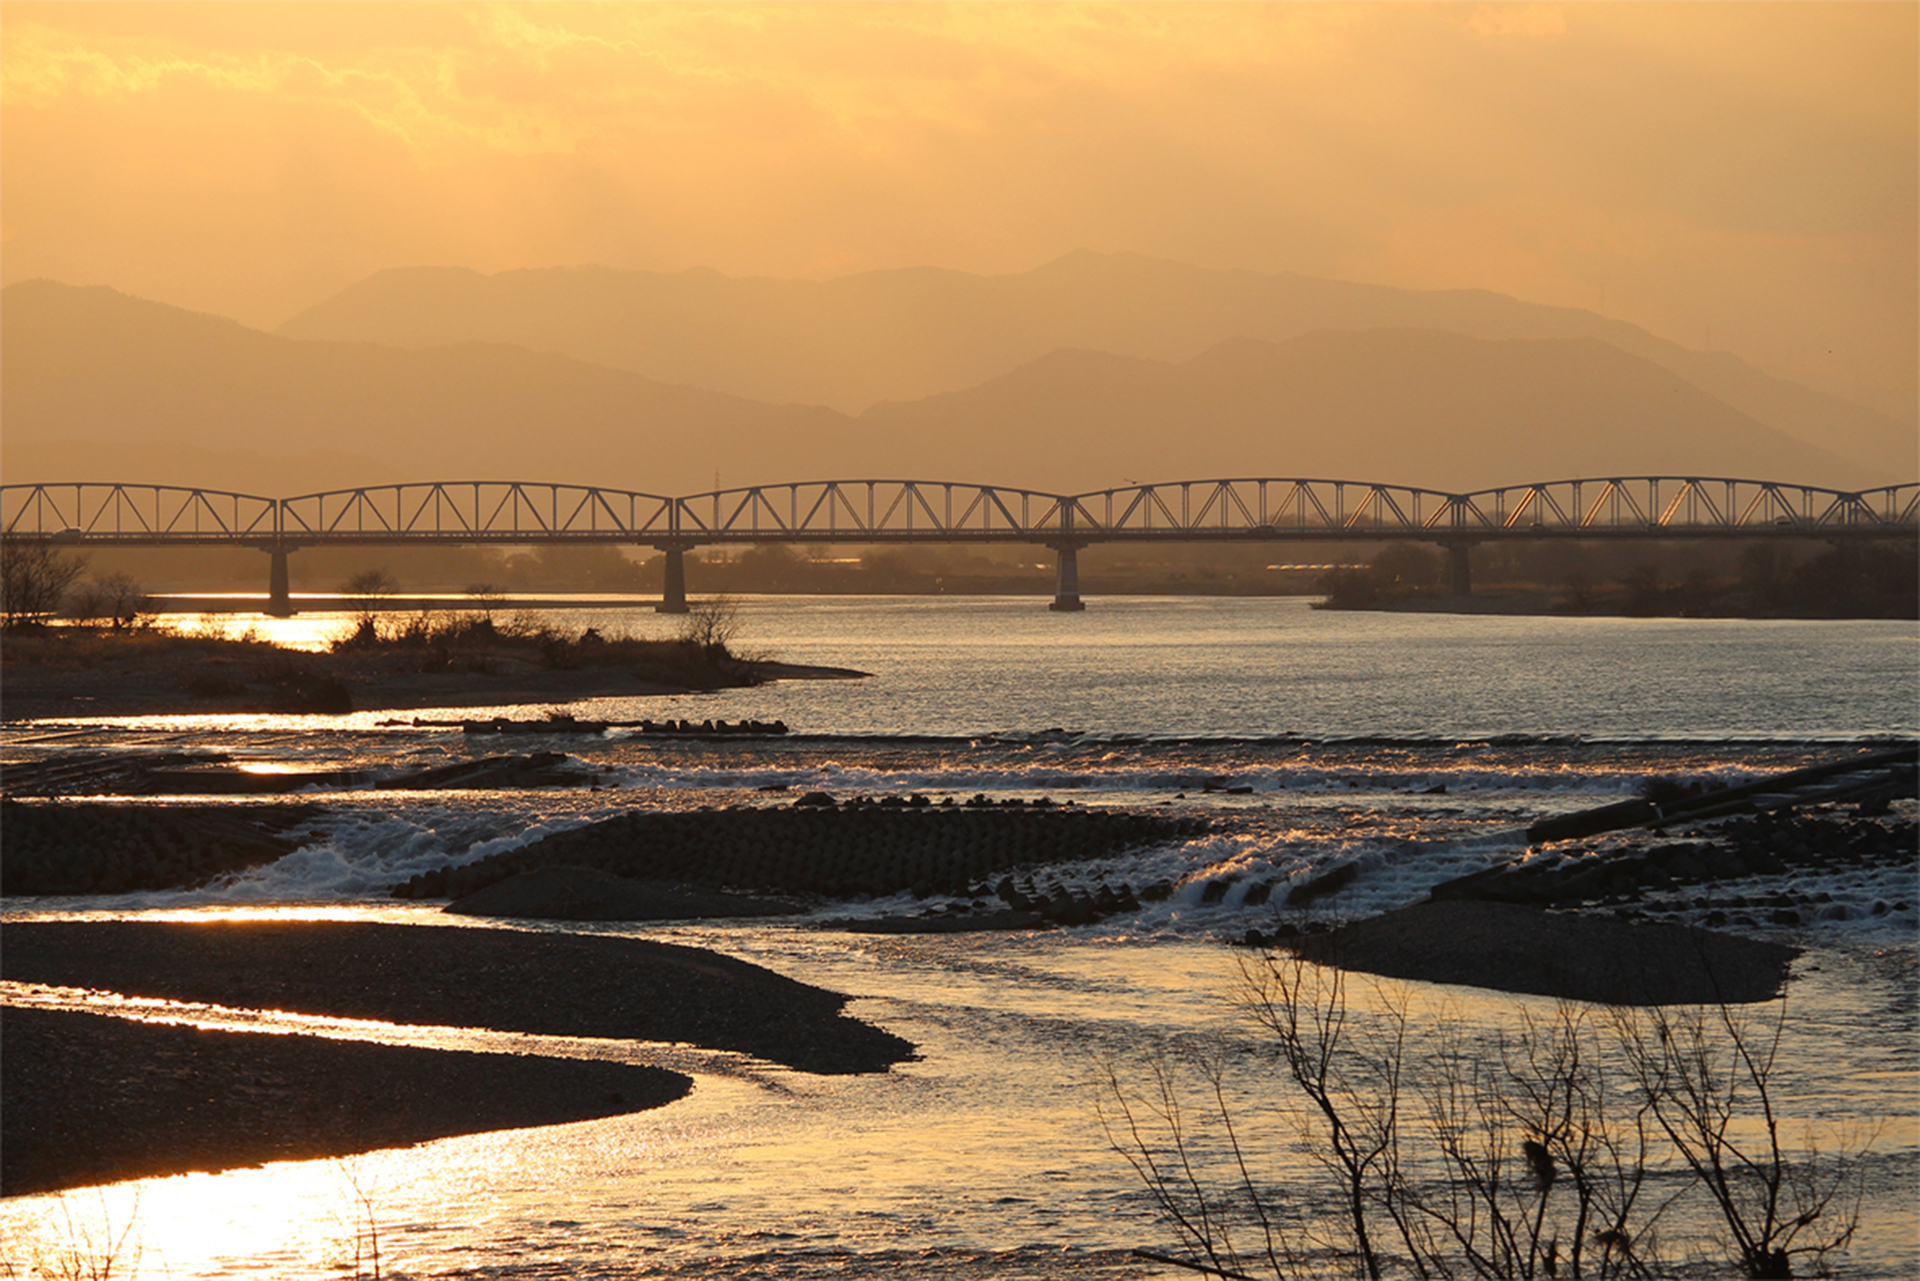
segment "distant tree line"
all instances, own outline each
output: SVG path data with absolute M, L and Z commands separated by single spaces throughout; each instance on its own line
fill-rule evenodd
M 1841 545 L 1785 540 L 1743 544 L 1699 542 L 1547 542 L 1480 545 L 1472 553 L 1473 590 L 1478 594 L 1529 592 L 1544 595 L 1551 613 L 1679 616 L 1920 618 L 1920 543 L 1885 541 Z M 1366 609 L 1447 593 L 1445 556 L 1437 549 L 1407 542 L 1382 547 L 1366 565 L 1333 569 L 1317 580 L 1325 609 Z
M 1755 543 L 1649 540 L 1640 542 L 1550 541 L 1480 544 L 1471 553 L 1475 594 L 1532 593 L 1554 612 L 1642 615 L 1913 618 L 1920 615 L 1920 543 L 1885 541 L 1836 547 L 1810 539 Z M 1433 545 L 1399 541 L 1377 546 L 1248 542 L 1218 545 L 1090 546 L 1079 556 L 1082 591 L 1091 594 L 1322 595 L 1327 608 L 1363 610 L 1447 593 L 1446 554 Z M 688 587 L 698 593 L 1042 594 L 1053 590 L 1053 553 L 1035 545 L 755 546 L 695 549 L 687 554 Z M 593 545 L 546 545 L 514 549 L 456 547 L 310 548 L 289 560 L 294 589 L 370 598 L 410 593 L 453 592 L 487 595 L 543 591 L 660 592 L 664 558 L 654 549 Z M 7 625 L 63 614 L 90 621 L 129 620 L 152 590 L 263 589 L 267 559 L 252 549 L 100 550 L 87 559 L 38 540 L 9 540 Z M 1341 565 L 1317 575 L 1292 572 L 1276 562 Z

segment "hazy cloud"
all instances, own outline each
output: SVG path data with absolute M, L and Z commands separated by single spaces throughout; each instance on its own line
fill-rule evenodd
M 5 5 L 3 36 L 5 277 L 95 282 L 268 325 L 381 267 L 450 262 L 486 270 L 568 263 L 800 276 L 929 263 L 987 272 L 1025 269 L 1077 246 L 1426 287 L 1482 287 L 1623 316 L 1690 345 L 1726 346 L 1785 372 L 1910 410 L 1915 393 L 1919 39 L 1915 5 L 1795 5 L 330 5 Z

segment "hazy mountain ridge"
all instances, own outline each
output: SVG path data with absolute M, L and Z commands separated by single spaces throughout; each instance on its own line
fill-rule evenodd
M 1125 472 L 1133 479 L 1245 475 L 1360 479 L 1455 491 L 1583 475 L 1660 474 L 1736 476 L 1854 487 L 1870 483 L 1868 470 L 1758 423 L 1659 367 L 1593 339 L 1488 341 L 1437 330 L 1380 330 L 1315 332 L 1279 344 L 1233 338 L 1179 364 L 1067 349 L 968 391 L 875 406 L 862 419 L 927 441 L 954 441 L 973 424 L 992 422 L 1008 444 L 1041 456 L 1076 449 L 1056 428 L 1061 421 L 1098 424 L 1082 453 L 1131 465 L 1158 442 L 1178 468 Z
M 312 453 L 316 447 L 372 460 L 370 472 L 325 465 L 306 489 L 445 477 L 573 480 L 670 491 L 710 487 L 714 468 L 734 460 L 713 441 L 737 442 L 745 460 L 778 442 L 799 449 L 836 445 L 859 430 L 827 409 L 768 406 L 699 389 L 664 385 L 626 371 L 517 347 L 475 342 L 417 352 L 369 343 L 303 343 L 100 288 L 81 289 L 36 280 L 7 288 L 0 326 L 7 376 L 1 385 L 9 479 L 15 479 L 15 456 L 49 458 L 48 447 L 64 442 L 110 456 L 121 448 L 183 447 L 287 456 Z M 764 473 L 729 476 L 732 482 L 778 478 Z
M 419 479 L 523 478 L 684 493 L 728 485 L 836 477 L 911 476 L 1068 491 L 1208 475 L 1319 475 L 1457 489 L 1566 476 L 1675 472 L 1747 475 L 1850 487 L 1912 478 L 1875 475 L 1760 424 L 1655 365 L 1594 340 L 1494 342 L 1425 330 L 1323 331 L 1276 344 L 1236 337 L 1179 363 L 1064 348 L 965 391 L 875 406 L 857 419 L 822 407 L 769 405 L 514 346 L 477 343 L 413 350 L 363 343 L 294 340 L 114 292 L 35 281 L 8 288 L 0 312 L 7 481 L 95 479 L 228 487 L 272 494 Z M 199 470 L 221 455 L 228 463 L 220 478 Z M 148 472 L 158 453 L 178 474 Z
M 888 399 L 905 401 L 976 386 L 1066 346 L 1179 362 L 1235 336 L 1276 342 L 1325 329 L 1429 328 L 1489 339 L 1595 338 L 1668 369 L 1760 422 L 1867 464 L 1912 474 L 1920 465 L 1916 425 L 1765 373 L 1726 352 L 1694 352 L 1630 324 L 1578 309 L 1533 304 L 1484 290 L 1420 291 L 1295 275 L 1194 267 L 1138 255 L 1077 252 L 1028 272 L 991 277 L 930 267 L 865 273 L 823 281 L 725 276 L 707 269 L 671 274 L 591 267 L 531 269 L 488 275 L 457 268 L 408 268 L 377 273 L 281 325 L 281 335 L 425 347 L 475 339 L 519 344 L 764 401 L 826 404 L 851 414 Z

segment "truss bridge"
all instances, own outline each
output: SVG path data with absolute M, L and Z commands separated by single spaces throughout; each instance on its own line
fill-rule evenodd
M 1839 544 L 1920 534 L 1920 483 L 1853 492 L 1777 482 L 1697 477 L 1619 477 L 1552 481 L 1459 493 L 1366 482 L 1283 478 L 1241 478 L 1157 483 L 1070 494 L 944 481 L 860 479 L 782 483 L 673 496 L 599 487 L 512 481 L 440 481 L 348 489 L 277 498 L 187 487 L 85 482 L 0 486 L 0 528 L 7 536 L 89 547 L 244 546 L 270 555 L 270 614 L 289 614 L 287 557 L 302 548 L 337 545 L 610 544 L 648 546 L 666 553 L 663 613 L 687 610 L 684 553 L 700 545 L 1035 543 L 1057 553 L 1055 610 L 1081 609 L 1076 553 L 1091 544 L 1149 543 L 1425 541 L 1448 549 L 1451 591 L 1470 595 L 1473 546 L 1511 540 L 1734 539 L 1819 539 Z

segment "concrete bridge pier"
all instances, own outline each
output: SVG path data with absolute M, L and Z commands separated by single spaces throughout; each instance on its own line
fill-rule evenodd
M 1083 544 L 1071 543 L 1049 544 L 1057 552 L 1056 595 L 1049 607 L 1051 611 L 1062 612 L 1084 611 L 1085 606 L 1079 595 L 1077 553 Z
M 286 618 L 294 616 L 295 612 L 290 603 L 290 585 L 288 559 L 289 554 L 299 549 L 285 546 L 270 546 L 263 548 L 270 556 L 269 601 L 265 612 L 269 617 Z
M 1471 597 L 1471 574 L 1470 553 L 1475 543 L 1465 540 L 1448 540 L 1440 544 L 1448 553 L 1448 591 L 1450 595 L 1460 597 Z
M 665 555 L 663 593 L 661 602 L 656 608 L 656 612 L 666 614 L 687 614 L 691 611 L 687 602 L 684 556 L 687 545 L 674 543 L 658 545 L 656 549 L 662 551 Z

